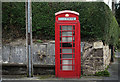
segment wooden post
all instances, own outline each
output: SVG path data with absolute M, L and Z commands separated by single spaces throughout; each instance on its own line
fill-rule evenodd
M 33 68 L 32 55 L 32 15 L 31 11 L 32 13 L 31 6 L 31 0 L 26 0 L 26 47 L 27 61 L 27 75 L 28 77 L 32 77 L 33 75 Z

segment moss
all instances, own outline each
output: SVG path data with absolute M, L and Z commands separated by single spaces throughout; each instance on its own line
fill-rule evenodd
M 106 68 L 104 71 L 100 71 L 95 73 L 94 75 L 97 76 L 102 76 L 109 77 L 110 75 L 110 74 Z
M 107 71 L 109 67 L 109 64 L 106 68 Z

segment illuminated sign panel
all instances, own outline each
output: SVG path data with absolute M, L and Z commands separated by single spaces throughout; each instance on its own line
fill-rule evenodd
M 58 20 L 76 20 L 76 17 L 68 17 L 70 18 L 63 17 L 59 17 Z

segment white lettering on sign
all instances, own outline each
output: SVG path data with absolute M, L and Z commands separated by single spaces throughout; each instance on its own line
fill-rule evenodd
M 63 17 L 59 17 L 58 20 L 76 20 L 76 17 L 68 17 L 70 18 Z

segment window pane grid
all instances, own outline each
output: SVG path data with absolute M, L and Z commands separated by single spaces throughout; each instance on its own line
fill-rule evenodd
M 62 66 L 74 66 L 76 64 L 59 64 Z
M 59 60 L 75 60 L 75 58 L 63 59 L 62 58 Z
M 75 47 L 62 47 L 59 49 L 75 49 Z
M 60 32 L 74 32 L 76 30 L 60 30 Z
M 74 53 L 59 53 L 62 54 L 76 54 Z
M 72 71 L 76 69 L 74 69 L 75 67 L 75 56 L 74 58 L 75 54 L 75 41 L 74 43 L 75 37 L 75 26 L 73 25 L 67 25 L 69 26 L 65 25 L 67 26 L 63 25 L 64 26 L 60 25 L 60 69 L 64 71 L 64 70 L 67 71 Z M 69 52 L 71 53 L 68 53 Z

